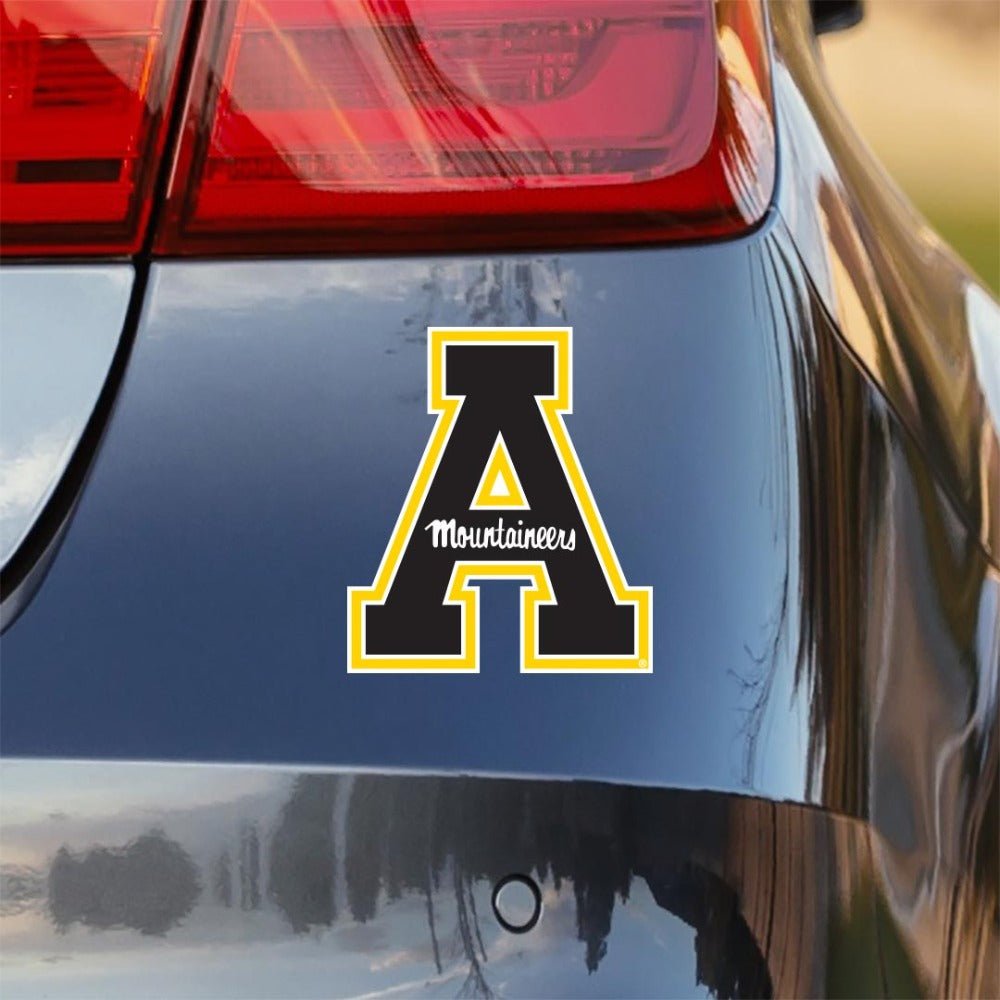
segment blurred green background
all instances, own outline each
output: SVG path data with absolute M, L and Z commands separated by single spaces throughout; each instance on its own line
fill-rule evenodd
M 939 233 L 962 256 L 996 294 L 1000 293 L 1000 0 L 866 0 L 864 21 L 855 28 L 822 39 L 823 53 L 836 94 L 862 136 L 892 176 Z

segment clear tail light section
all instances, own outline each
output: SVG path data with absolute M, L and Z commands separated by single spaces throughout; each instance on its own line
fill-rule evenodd
M 775 168 L 775 142 L 762 7 L 747 0 L 243 0 L 207 8 L 157 252 L 185 254 L 442 249 L 652 242 L 726 236 L 745 231 L 761 218 L 770 200 Z
M 127 255 L 139 250 L 150 208 L 153 178 L 164 153 L 168 107 L 177 74 L 181 40 L 188 13 L 187 0 L 5 0 L 0 7 L 0 246 L 5 254 Z

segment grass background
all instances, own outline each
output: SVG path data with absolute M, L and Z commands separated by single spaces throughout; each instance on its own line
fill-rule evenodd
M 864 21 L 853 29 L 822 38 L 823 54 L 835 93 L 867 144 L 938 233 L 961 255 L 996 295 L 1000 292 L 1000 0 L 867 0 Z

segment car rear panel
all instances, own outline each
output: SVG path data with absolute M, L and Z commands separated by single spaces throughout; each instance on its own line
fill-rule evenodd
M 906 935 L 933 928 L 943 942 L 952 904 L 980 918 L 984 882 L 964 875 L 970 850 L 988 865 L 988 745 L 995 719 L 998 578 L 912 441 L 836 337 L 777 218 L 751 238 L 713 246 L 626 252 L 385 260 L 154 264 L 123 385 L 71 527 L 42 588 L 4 640 L 3 752 L 6 756 L 232 762 L 560 776 L 741 794 L 822 806 L 872 823 L 884 848 L 879 873 L 906 914 Z M 566 423 L 626 575 L 653 588 L 655 668 L 650 676 L 525 676 L 518 671 L 516 589 L 484 586 L 481 674 L 474 676 L 348 676 L 344 660 L 346 587 L 370 582 L 429 434 L 426 400 L 426 328 L 459 325 L 573 325 L 575 406 Z M 939 983 L 957 959 L 947 950 L 908 960 L 927 983 Z M 111 788 L 133 765 L 99 768 L 98 787 Z M 613 993 L 639 981 L 606 972 L 599 989 Z M 66 833 L 70 852 L 87 847 L 87 836 Z M 920 754 L 911 739 L 915 717 L 921 720 Z M 236 771 L 206 767 L 223 782 Z M 66 813 L 55 795 L 45 813 Z
M 4 642 L 3 748 L 10 755 L 298 762 L 538 772 L 764 793 L 864 812 L 870 752 L 865 725 L 876 680 L 863 669 L 891 669 L 886 643 L 907 642 L 911 673 L 923 660 L 962 707 L 955 733 L 968 723 L 976 643 L 947 616 L 951 580 L 966 580 L 964 623 L 979 619 L 979 593 L 992 587 L 985 560 L 868 383 L 842 353 L 775 231 L 742 242 L 682 250 L 524 257 L 155 265 L 120 396 L 74 522 L 44 587 Z M 628 580 L 653 587 L 655 669 L 653 676 L 522 676 L 517 669 L 516 589 L 486 587 L 480 676 L 348 677 L 344 663 L 346 589 L 371 581 L 433 423 L 426 411 L 426 327 L 564 323 L 574 326 L 575 411 L 566 422 Z M 915 632 L 899 618 L 921 608 Z
M 405 995 L 760 995 L 985 993 L 996 980 L 997 668 L 1000 661 L 1000 574 L 995 563 L 998 441 L 966 330 L 967 279 L 889 198 L 825 106 L 805 40 L 807 6 L 771 8 L 780 171 L 775 203 L 754 233 L 722 242 L 626 250 L 386 257 L 182 260 L 140 257 L 120 344 L 87 432 L 34 537 L 31 566 L 5 595 L 2 688 L 3 983 L 10 995 L 307 996 L 383 991 Z M 427 409 L 427 328 L 572 326 L 574 407 L 565 424 L 629 585 L 652 587 L 654 672 L 634 675 L 521 674 L 516 586 L 483 585 L 480 673 L 471 676 L 347 674 L 346 588 L 371 584 L 435 421 Z M 528 873 L 542 888 L 542 920 L 521 938 L 500 929 L 489 899 L 498 878 Z M 88 265 L 51 266 L 54 298 L 64 274 Z

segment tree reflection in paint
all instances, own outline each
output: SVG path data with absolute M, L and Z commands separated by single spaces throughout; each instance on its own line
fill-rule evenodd
M 291 796 L 285 804 L 271 843 L 269 874 L 269 894 L 286 917 L 295 933 L 302 933 L 314 926 L 330 926 L 336 918 L 334 890 L 335 849 L 333 831 L 333 808 L 337 790 L 337 779 L 330 775 L 300 775 L 294 782 Z
M 633 877 L 645 879 L 657 904 L 695 928 L 698 976 L 718 997 L 767 996 L 773 991 L 765 960 L 740 911 L 738 895 L 722 878 L 690 859 L 725 856 L 727 814 L 721 809 L 714 824 L 686 823 L 676 810 L 677 797 L 651 790 L 590 783 L 360 775 L 354 782 L 347 818 L 346 866 L 350 914 L 359 922 L 376 919 L 381 890 L 390 900 L 408 892 L 427 894 L 430 933 L 439 970 L 439 948 L 429 895 L 446 883 L 449 870 L 455 896 L 459 941 L 470 968 L 461 995 L 490 996 L 486 972 L 487 959 L 471 887 L 481 879 L 491 885 L 512 871 L 528 872 L 557 887 L 571 881 L 576 905 L 576 926 L 588 971 L 596 972 L 607 952 L 616 901 L 627 901 Z M 716 829 L 716 843 L 705 830 Z
M 94 929 L 131 928 L 147 935 L 162 935 L 175 926 L 191 911 L 201 891 L 196 865 L 180 845 L 154 829 L 119 848 L 99 846 L 77 855 L 64 847 L 59 850 L 51 866 L 48 881 L 48 910 L 57 929 L 63 932 L 77 922 Z
M 644 880 L 656 904 L 694 928 L 697 978 L 718 997 L 767 996 L 772 992 L 772 978 L 758 942 L 743 916 L 745 907 L 727 870 L 728 859 L 744 853 L 731 804 L 712 796 L 596 783 L 416 776 L 301 774 L 295 778 L 273 828 L 247 818 L 237 825 L 239 851 L 210 854 L 206 878 L 216 905 L 249 911 L 271 904 L 281 912 L 295 935 L 334 925 L 338 917 L 336 899 L 345 899 L 350 918 L 361 923 L 378 921 L 386 904 L 406 896 L 425 899 L 427 931 L 438 973 L 457 956 L 468 965 L 460 996 L 492 996 L 488 946 L 496 930 L 492 915 L 477 909 L 477 891 L 513 872 L 531 873 L 549 892 L 572 889 L 581 959 L 590 973 L 598 973 L 608 951 L 616 907 L 628 899 L 634 879 Z M 59 932 L 78 922 L 93 929 L 132 928 L 144 934 L 165 934 L 190 912 L 201 891 L 196 865 L 183 847 L 155 829 L 119 848 L 98 846 L 80 854 L 60 848 L 48 875 L 49 914 Z

